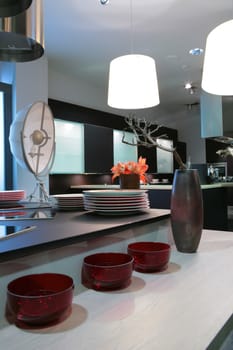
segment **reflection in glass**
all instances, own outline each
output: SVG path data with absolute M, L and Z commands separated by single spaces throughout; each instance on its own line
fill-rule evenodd
M 173 153 L 171 152 L 166 151 L 159 148 L 157 148 L 157 172 L 160 173 L 173 173 Z M 171 149 L 173 146 L 173 142 L 172 140 L 162 139 L 157 139 L 158 144 L 167 148 Z

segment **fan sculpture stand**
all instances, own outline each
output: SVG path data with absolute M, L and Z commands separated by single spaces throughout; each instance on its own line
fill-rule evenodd
M 21 142 L 22 142 L 24 158 L 28 168 L 34 175 L 37 181 L 35 189 L 29 197 L 29 201 L 32 201 L 39 189 L 39 203 L 49 203 L 49 196 L 42 178 L 48 174 L 53 163 L 55 151 L 55 128 L 52 114 L 48 106 L 43 102 L 38 102 L 33 104 L 29 111 L 25 120 L 23 129 L 21 133 Z
M 37 201 L 37 197 L 35 195 L 38 190 L 39 190 L 39 202 L 42 203 L 48 203 L 49 201 L 49 195 L 47 191 L 44 183 L 40 177 L 38 173 L 39 171 L 38 166 L 39 168 L 39 158 L 44 156 L 43 149 L 43 148 L 51 137 L 49 137 L 47 132 L 43 129 L 39 130 L 34 130 L 32 134 L 30 136 L 32 142 L 32 146 L 30 152 L 28 152 L 28 156 L 33 160 L 34 157 L 36 160 L 35 170 L 34 175 L 37 181 L 36 186 L 34 190 L 28 197 L 29 201 L 33 201 L 34 197 Z M 49 173 L 51 167 L 47 170 L 45 176 Z M 53 161 L 51 164 L 52 165 Z
M 40 201 L 40 207 L 43 203 L 49 205 L 49 197 L 45 185 L 45 181 L 53 164 L 55 153 L 55 127 L 52 113 L 48 105 L 44 102 L 38 101 L 20 111 L 17 117 L 11 125 L 9 138 L 10 142 L 11 150 L 17 161 L 21 167 L 28 169 L 34 176 L 36 180 L 36 187 L 28 197 L 29 201 L 36 199 L 36 202 Z
M 46 189 L 44 182 L 43 182 L 37 177 L 36 176 L 37 182 L 36 186 L 34 190 L 28 197 L 29 202 L 32 202 L 34 198 L 38 201 L 38 199 L 35 194 L 39 189 L 39 202 L 42 203 L 49 203 L 49 195 Z

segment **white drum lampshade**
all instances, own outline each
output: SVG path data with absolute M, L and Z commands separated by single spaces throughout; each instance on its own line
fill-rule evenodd
M 156 66 L 154 59 L 148 56 L 136 54 L 131 54 L 129 55 L 121 56 L 114 59 L 110 62 L 108 96 L 108 105 L 115 108 L 130 109 L 139 109 L 151 107 L 158 105 L 160 103 L 159 96 Z
M 207 38 L 206 45 L 204 61 L 202 81 L 202 89 L 209 93 L 217 95 L 229 96 L 233 95 L 233 19 L 218 26 L 213 30 L 210 33 Z

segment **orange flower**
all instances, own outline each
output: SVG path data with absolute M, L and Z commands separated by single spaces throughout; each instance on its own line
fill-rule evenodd
M 147 172 L 148 166 L 146 163 L 146 158 L 142 158 L 141 155 L 138 160 L 138 162 L 131 161 L 125 162 L 127 163 L 119 162 L 111 168 L 111 172 L 113 173 L 112 180 L 114 180 L 114 179 L 122 174 L 139 174 L 140 178 L 140 180 L 144 183 L 148 182 L 145 176 L 145 174 L 146 170 Z

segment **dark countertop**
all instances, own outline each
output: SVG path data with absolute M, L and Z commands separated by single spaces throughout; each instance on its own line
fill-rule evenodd
M 79 190 L 79 189 L 83 190 L 102 189 L 119 189 L 119 185 L 97 185 L 93 184 L 91 185 L 71 185 L 70 188 L 72 190 Z M 152 184 L 140 185 L 140 188 L 144 190 L 171 190 L 172 188 L 172 184 L 160 183 L 158 184 Z M 232 188 L 233 186 L 233 182 L 217 182 L 219 183 L 206 184 L 202 184 L 201 187 L 204 190 L 208 189 L 223 188 Z
M 0 261 L 8 258 L 16 253 L 19 255 L 19 253 L 24 254 L 30 251 L 30 254 L 34 250 L 51 248 L 69 244 L 75 242 L 94 237 L 97 235 L 104 235 L 126 227 L 130 225 L 139 225 L 148 222 L 158 221 L 170 215 L 170 210 L 162 209 L 148 209 L 135 215 L 116 216 L 108 216 L 98 215 L 91 212 L 84 211 L 66 212 L 58 211 L 53 219 L 45 219 L 39 220 L 35 218 L 30 220 L 26 219 L 11 220 L 4 221 L 0 219 L 0 224 L 7 226 L 14 225 L 28 227 L 33 226 L 33 229 L 19 234 L 12 234 L 10 238 L 0 240 Z

